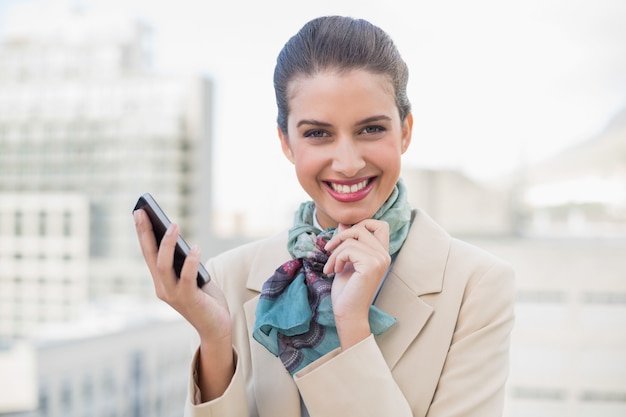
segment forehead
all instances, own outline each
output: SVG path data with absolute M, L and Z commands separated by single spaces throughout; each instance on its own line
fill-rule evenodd
M 375 73 L 360 69 L 347 71 L 326 70 L 309 75 L 303 75 L 296 77 L 289 82 L 287 93 L 289 104 L 290 112 L 305 107 L 309 108 L 319 105 L 327 107 L 337 104 L 344 104 L 352 107 L 358 104 L 354 101 L 362 102 L 362 104 L 371 106 L 377 103 L 387 105 L 392 103 L 395 108 L 395 94 L 392 82 L 387 75 Z

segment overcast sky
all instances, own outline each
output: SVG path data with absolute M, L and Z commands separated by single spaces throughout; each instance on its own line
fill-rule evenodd
M 509 172 L 521 163 L 538 161 L 598 133 L 614 114 L 626 106 L 626 0 L 375 0 L 318 0 L 312 3 L 289 0 L 242 1 L 170 0 L 0 0 L 0 17 L 4 18 L 10 4 L 39 3 L 49 4 L 62 3 L 79 4 L 102 13 L 113 10 L 141 17 L 154 26 L 155 63 L 161 71 L 180 73 L 204 73 L 216 81 L 215 132 L 217 207 L 250 211 L 252 201 L 262 200 L 269 184 L 275 196 L 282 189 L 299 191 L 291 165 L 282 156 L 276 134 L 272 74 L 276 56 L 285 41 L 309 19 L 323 14 L 341 14 L 367 18 L 390 33 L 411 68 L 409 91 L 415 116 L 414 140 L 403 162 L 408 166 L 461 169 L 474 178 L 491 180 Z

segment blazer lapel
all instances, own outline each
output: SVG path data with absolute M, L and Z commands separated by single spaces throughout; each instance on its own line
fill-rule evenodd
M 255 381 L 254 389 L 257 407 L 260 415 L 266 416 L 285 417 L 301 416 L 299 392 L 292 377 L 286 370 L 282 362 L 262 345 L 252 338 L 252 334 L 255 318 L 255 311 L 259 298 L 258 296 L 245 303 L 244 307 L 249 335 L 251 360 L 252 364 L 252 379 L 262 376 L 263 383 Z
M 252 374 L 255 397 L 259 415 L 281 417 L 297 417 L 301 415 L 300 398 L 298 390 L 292 377 L 286 370 L 279 358 L 275 356 L 253 338 L 252 333 L 254 326 L 259 295 L 244 303 L 244 309 L 247 325 L 252 367 Z M 287 233 L 272 238 L 268 244 L 262 246 L 251 267 L 251 272 L 246 287 L 260 293 L 263 284 L 280 265 L 291 258 L 286 248 Z M 263 383 L 255 381 L 262 376 Z M 268 385 L 267 381 L 272 381 Z
M 386 331 L 376 337 L 377 342 L 390 369 L 393 369 L 403 354 L 422 329 L 432 314 L 432 307 L 425 303 L 412 293 L 408 292 L 405 285 L 397 277 L 389 275 L 376 303 L 379 308 L 397 319 L 397 323 Z
M 381 290 L 375 305 L 387 313 L 397 318 L 397 323 L 385 332 L 375 338 L 389 367 L 393 369 L 408 347 L 415 339 L 424 327 L 433 312 L 432 307 L 421 299 L 422 295 L 437 293 L 442 290 L 444 272 L 451 241 L 450 236 L 422 211 L 415 211 L 413 223 L 408 236 Z

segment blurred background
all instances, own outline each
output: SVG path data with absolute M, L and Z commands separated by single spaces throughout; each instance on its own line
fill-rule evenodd
M 513 336 L 510 379 L 507 388 L 505 416 L 626 416 L 626 24 L 626 3 L 621 0 L 435 1 L 319 1 L 302 5 L 284 0 L 220 3 L 192 0 L 161 2 L 142 0 L 0 0 L 0 416 L 180 416 L 195 337 L 188 325 L 157 299 L 135 237 L 131 212 L 140 194 L 150 191 L 191 243 L 199 243 L 205 257 L 289 226 L 298 204 L 306 198 L 277 143 L 272 76 L 276 55 L 286 40 L 311 18 L 331 13 L 367 18 L 391 34 L 411 69 L 409 92 L 415 117 L 414 140 L 404 159 L 403 173 L 414 206 L 424 209 L 454 236 L 470 241 L 508 260 L 517 269 L 517 321 Z

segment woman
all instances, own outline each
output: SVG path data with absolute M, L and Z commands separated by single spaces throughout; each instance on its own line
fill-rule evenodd
M 366 21 L 334 16 L 310 20 L 284 47 L 278 57 L 274 78 L 278 110 L 278 133 L 283 153 L 294 165 L 299 182 L 312 200 L 301 204 L 290 231 L 225 252 L 206 264 L 213 281 L 198 290 L 195 278 L 200 256 L 195 246 L 177 282 L 172 267 L 173 248 L 179 231 L 176 225 L 171 226 L 158 250 L 146 215 L 139 209 L 135 214 L 138 237 L 158 295 L 187 319 L 199 333 L 200 346 L 193 360 L 186 414 L 196 416 L 424 416 L 499 416 L 502 412 L 514 302 L 513 273 L 508 265 L 489 254 L 449 236 L 423 212 L 409 207 L 400 174 L 401 157 L 410 144 L 413 119 L 406 93 L 408 70 L 388 34 Z

